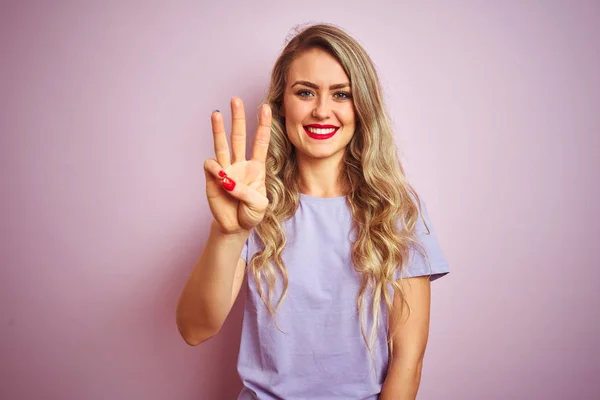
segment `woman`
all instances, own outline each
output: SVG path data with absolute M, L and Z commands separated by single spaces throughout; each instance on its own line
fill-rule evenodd
M 177 310 L 177 323 L 181 334 L 189 345 L 198 345 L 218 333 L 234 303 L 247 273 L 247 293 L 238 368 L 244 387 L 238 399 L 415 399 L 429 330 L 430 282 L 449 272 L 448 267 L 417 194 L 407 182 L 397 155 L 374 64 L 360 45 L 338 27 L 321 24 L 303 30 L 288 43 L 274 66 L 266 104 L 261 109 L 251 160 L 245 160 L 246 132 L 242 101 L 232 98 L 231 156 L 220 112 L 213 112 L 212 123 L 216 158 L 205 161 L 207 198 L 214 217 L 208 242 L 182 293 Z

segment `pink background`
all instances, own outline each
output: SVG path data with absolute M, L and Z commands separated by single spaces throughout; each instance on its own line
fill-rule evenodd
M 236 94 L 246 100 L 251 129 L 275 59 L 291 29 L 297 23 L 327 21 L 341 25 L 362 42 L 378 66 L 410 178 L 426 200 L 453 272 L 433 285 L 432 326 L 419 399 L 600 399 L 599 263 L 593 247 L 599 242 L 600 130 L 600 3 L 591 1 L 490 1 L 351 3 L 345 1 L 173 3 L 170 7 L 153 2 L 14 2 L 0 5 L 1 172 L 0 313 L 0 399 L 234 399 L 240 387 L 235 365 L 238 347 L 242 304 L 238 302 L 220 336 L 198 347 L 187 347 L 177 333 L 174 315 L 177 298 L 206 238 L 210 216 L 205 200 L 202 164 L 212 153 L 209 114 L 216 107 L 228 114 L 228 99 Z

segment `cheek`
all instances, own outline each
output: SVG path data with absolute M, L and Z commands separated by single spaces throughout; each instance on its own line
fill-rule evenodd
M 340 119 L 342 119 L 342 123 L 347 126 L 355 126 L 356 122 L 355 119 L 355 114 L 354 109 L 352 106 L 348 108 L 343 110 L 340 114 Z
M 296 114 L 294 111 L 293 107 L 289 107 L 286 111 L 285 124 L 285 133 L 289 140 L 295 145 L 297 145 L 298 137 L 298 128 L 299 122 Z
M 305 102 L 297 100 L 292 98 L 287 104 L 286 111 L 286 117 L 287 121 L 291 124 L 301 124 L 307 117 L 311 112 L 310 106 Z

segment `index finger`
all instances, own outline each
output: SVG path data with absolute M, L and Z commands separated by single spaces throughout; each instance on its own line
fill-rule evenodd
M 272 115 L 270 105 L 264 104 L 261 108 L 257 130 L 254 142 L 252 155 L 251 159 L 265 164 L 270 139 Z

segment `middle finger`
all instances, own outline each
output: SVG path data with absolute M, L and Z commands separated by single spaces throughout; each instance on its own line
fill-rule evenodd
M 246 151 L 246 128 L 245 113 L 242 100 L 238 98 L 234 98 L 231 100 L 232 120 L 232 126 L 231 139 L 233 162 L 241 162 L 245 161 Z

